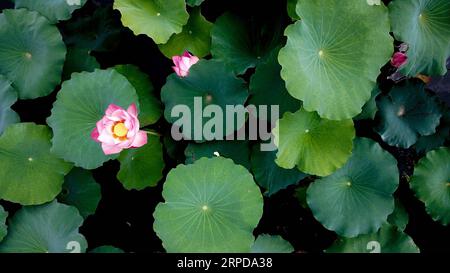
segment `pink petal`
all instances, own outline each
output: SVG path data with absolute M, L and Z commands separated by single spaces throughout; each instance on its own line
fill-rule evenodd
M 127 111 L 132 117 L 136 118 L 138 114 L 136 104 L 134 103 L 132 104 L 128 107 Z
M 198 57 L 194 56 L 190 59 L 191 66 L 197 63 L 200 59 Z
M 187 51 L 185 51 L 182 56 L 182 57 L 186 57 L 189 58 L 193 56 Z
M 111 135 L 113 134 L 109 133 L 109 129 L 106 129 L 99 133 L 98 141 L 109 145 L 112 145 L 116 143 L 115 138 Z
M 105 113 L 108 116 L 112 115 L 112 113 L 118 110 L 121 110 L 122 108 L 114 104 L 110 104 L 107 109 Z
M 104 143 L 102 143 L 102 149 L 105 155 L 108 155 L 120 153 L 123 149 L 119 147 L 111 145 L 108 145 Z
M 131 146 L 135 148 L 140 147 L 146 144 L 147 142 L 147 133 L 143 131 L 139 131 L 135 137 L 135 138 Z
M 94 141 L 99 142 L 101 142 L 98 140 L 99 134 L 99 132 L 97 128 L 94 128 L 91 133 L 91 137 Z
M 182 77 L 182 72 L 181 71 L 178 67 L 174 66 L 175 67 L 172 67 L 175 72 L 178 76 Z

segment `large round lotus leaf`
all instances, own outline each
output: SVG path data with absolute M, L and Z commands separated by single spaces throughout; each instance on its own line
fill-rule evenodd
M 88 252 L 91 253 L 126 253 L 123 250 L 112 246 L 100 246 Z
M 247 69 L 257 66 L 261 62 L 265 61 L 273 49 L 279 46 L 280 38 L 282 35 L 281 23 L 277 21 L 273 22 L 265 18 L 266 21 L 254 19 L 253 17 L 244 19 L 238 16 L 227 13 L 217 19 L 214 25 L 211 33 L 212 39 L 211 52 L 214 58 L 223 61 L 232 68 L 235 73 L 240 74 L 244 74 Z M 261 24 L 254 22 L 261 21 Z
M 100 144 L 91 139 L 91 132 L 95 127 L 97 122 L 104 116 L 106 110 L 110 104 L 115 104 L 126 109 L 133 103 L 138 104 L 138 98 L 134 88 L 125 77 L 120 74 L 113 69 L 107 70 L 96 70 L 92 73 L 83 72 L 73 74 L 71 80 L 64 82 L 57 96 L 57 99 L 53 106 L 52 113 L 48 119 L 48 123 L 53 130 L 54 135 L 52 141 L 52 152 L 67 161 L 74 162 L 76 166 L 88 169 L 94 169 L 100 166 L 106 161 L 117 157 L 117 155 L 105 156 Z
M 420 160 L 414 171 L 414 174 L 411 179 L 410 184 L 411 187 L 421 201 L 425 203 L 426 210 L 435 221 L 439 221 L 443 224 L 447 226 L 450 222 L 450 148 L 442 147 L 442 148 L 429 152 L 426 156 Z
M 281 66 L 279 65 L 277 60 L 278 50 L 274 50 L 266 62 L 258 65 L 255 72 L 250 81 L 250 95 L 249 104 L 257 106 L 264 105 L 277 105 L 279 108 L 279 115 L 281 116 L 286 112 L 296 112 L 301 106 L 301 102 L 291 96 L 286 90 L 284 81 L 280 77 Z M 270 109 L 268 106 L 268 111 L 267 118 L 270 118 Z
M 135 35 L 144 34 L 150 37 L 158 44 L 165 44 L 173 34 L 179 33 L 182 31 L 182 27 L 187 23 L 189 16 L 186 10 L 186 4 L 184 0 L 114 0 L 114 8 L 120 11 L 122 15 L 122 23 L 133 31 Z
M 411 76 L 416 76 L 417 74 L 436 75 L 443 75 L 447 70 L 445 65 L 447 57 L 450 57 L 450 2 L 447 0 L 395 0 L 390 3 L 389 7 L 392 26 L 392 30 L 396 39 L 407 43 L 409 47 L 407 53 L 408 57 L 408 61 L 400 70 L 405 74 Z
M 0 204 L 0 243 L 6 235 L 7 234 L 7 230 L 6 221 L 8 214 L 3 208 Z
M 59 194 L 65 176 L 72 168 L 71 164 L 67 163 L 50 153 L 51 143 L 50 144 L 51 132 L 47 126 L 37 125 L 30 123 L 17 123 L 9 126 L 0 138 L 0 199 L 6 200 L 24 205 L 31 205 L 40 204 L 51 201 Z
M 430 135 L 435 133 L 436 128 L 439 124 L 441 116 L 440 108 L 435 98 L 425 92 L 423 84 L 415 84 L 408 82 L 404 85 L 394 87 L 389 94 L 380 98 L 378 102 L 380 122 L 377 131 L 385 142 L 392 146 L 404 148 L 408 148 L 414 144 L 418 139 L 419 135 Z
M 2 75 L 0 75 L 0 136 L 7 126 L 11 124 L 16 123 L 20 121 L 19 115 L 10 108 L 17 100 L 17 94 L 13 87 L 11 86 L 11 82 Z
M 183 28 L 182 32 L 171 37 L 167 43 L 159 46 L 160 50 L 166 57 L 171 58 L 177 55 L 182 55 L 186 50 L 198 57 L 201 58 L 209 54 L 211 43 L 211 34 L 212 24 L 203 17 L 200 8 L 194 8 L 190 14 L 190 17 L 187 24 Z
M 32 99 L 50 94 L 60 82 L 66 52 L 66 48 L 57 27 L 53 25 L 44 17 L 37 12 L 22 9 L 18 10 L 4 10 L 0 16 L 0 74 L 2 74 L 12 81 L 13 85 L 18 92 L 20 99 Z
M 390 27 L 387 8 L 383 5 L 377 6 L 368 6 L 365 0 L 319 0 L 315 1 L 299 0 L 297 7 L 297 12 L 302 19 L 286 29 L 285 33 L 288 38 L 287 45 L 280 51 L 279 61 L 282 66 L 281 76 L 286 82 L 287 89 L 292 96 L 303 101 L 305 109 L 309 111 L 317 111 L 321 117 L 336 120 L 352 118 L 361 112 L 361 108 L 369 99 L 381 67 L 389 60 L 393 52 L 393 38 L 389 35 Z
M 101 199 L 101 190 L 100 186 L 93 177 L 91 172 L 80 168 L 74 168 L 65 178 L 64 183 L 62 187 L 63 189 L 61 193 L 58 197 L 59 201 L 68 205 L 75 206 L 83 217 L 86 218 L 90 215 L 94 214 Z
M 220 156 L 232 159 L 236 164 L 240 164 L 250 170 L 250 150 L 248 141 L 210 141 L 212 142 L 198 143 L 189 143 L 186 148 L 184 153 L 186 157 L 185 163 L 190 164 L 203 157 L 211 158 L 216 156 Z
M 397 166 L 397 162 L 394 157 L 382 149 L 378 144 L 371 140 L 363 138 L 356 138 L 352 155 L 346 164 L 330 176 L 317 180 L 309 186 L 307 193 L 307 201 L 315 218 L 324 225 L 327 229 L 332 230 L 342 236 L 349 237 L 376 232 L 394 210 L 394 201 L 393 194 L 398 187 L 399 177 Z
M 398 199 L 395 199 L 395 208 L 392 214 L 389 215 L 387 219 L 388 223 L 392 225 L 397 227 L 399 230 L 404 231 L 409 221 L 409 216 L 405 208 L 400 202 Z
M 165 166 L 163 158 L 162 146 L 158 136 L 149 135 L 147 144 L 139 148 L 126 150 L 121 153 L 118 159 L 121 163 L 120 170 L 117 175 L 118 180 L 120 181 L 127 190 L 135 189 L 136 190 L 141 190 L 147 187 L 152 187 L 156 186 L 163 176 L 162 172 Z
M 301 172 L 296 169 L 289 170 L 281 168 L 275 163 L 276 155 L 276 151 L 261 151 L 260 145 L 254 145 L 252 150 L 251 157 L 251 169 L 254 175 L 254 177 L 257 183 L 266 190 L 265 195 L 270 196 L 278 192 L 279 190 L 287 188 L 288 186 L 293 185 L 297 183 L 307 176 L 307 175 Z
M 38 206 L 22 207 L 13 217 L 9 223 L 8 233 L 5 239 L 0 245 L 0 253 L 76 253 L 85 252 L 87 245 L 86 239 L 79 232 L 79 227 L 83 224 L 83 219 L 78 212 L 76 208 L 62 204 L 54 201 L 50 203 Z
M 337 169 L 343 166 L 350 156 L 352 152 L 353 142 L 355 135 L 355 131 L 352 120 L 334 121 L 320 118 L 316 112 L 308 112 L 302 109 L 294 113 L 287 112 L 278 122 L 273 131 L 275 138 L 275 143 L 278 148 L 276 163 L 279 166 L 286 169 L 292 169 L 296 165 L 299 170 L 305 173 L 323 176 L 329 175 Z
M 300 19 L 300 18 L 296 12 L 296 6 L 298 2 L 298 0 L 288 0 L 287 3 L 287 11 L 290 18 L 291 16 L 291 19 L 296 20 Z
M 370 100 L 366 102 L 366 103 L 363 107 L 362 112 L 353 119 L 357 120 L 361 120 L 368 119 L 373 120 L 375 117 L 378 110 L 376 102 L 376 100 L 381 91 L 377 85 L 372 91 Z
M 38 12 L 43 15 L 49 20 L 53 23 L 63 20 L 67 20 L 71 18 L 71 14 L 77 9 L 81 8 L 88 0 L 26 0 L 15 0 L 15 8 L 25 8 L 29 10 L 33 10 Z
M 160 102 L 155 96 L 154 88 L 148 76 L 137 68 L 136 66 L 130 65 L 120 65 L 115 67 L 115 70 L 127 78 L 130 83 L 135 87 L 137 94 L 139 98 L 140 110 L 139 117 L 140 125 L 143 127 L 156 123 L 162 115 L 162 107 Z
M 161 240 L 167 252 L 249 252 L 254 240 L 252 232 L 258 223 L 262 215 L 263 199 L 260 192 L 251 175 L 244 167 L 234 164 L 232 160 L 220 157 L 210 159 L 203 158 L 190 165 L 181 165 L 170 171 L 164 184 L 163 195 L 165 202 L 158 204 L 154 213 L 154 229 Z
M 193 6 L 198 6 L 205 0 L 186 0 L 186 3 L 190 6 L 195 7 Z
M 263 234 L 258 236 L 251 248 L 251 253 L 292 253 L 294 250 L 293 246 L 287 241 L 282 238 L 282 237 L 278 235 L 273 235 Z
M 340 238 L 325 252 L 332 253 L 419 253 L 420 251 L 412 239 L 408 235 L 394 227 L 386 224 L 382 226 L 378 232 L 366 235 L 361 235 L 355 238 Z
M 227 136 L 232 133 L 237 129 L 241 128 L 245 120 L 241 120 L 237 122 L 226 122 L 226 106 L 243 106 L 248 96 L 248 93 L 243 80 L 237 77 L 221 62 L 210 60 L 202 60 L 190 68 L 189 76 L 183 78 L 178 76 L 174 73 L 169 76 L 166 83 L 163 87 L 161 93 L 162 100 L 165 105 L 165 110 L 164 115 L 167 121 L 173 123 L 181 118 L 181 117 L 191 122 L 190 131 L 183 128 L 183 135 L 186 139 L 205 140 L 211 140 L 212 136 L 202 134 L 202 128 L 216 128 L 212 124 L 215 120 L 223 123 L 222 135 L 217 137 Z M 216 116 L 212 113 L 213 118 L 202 117 L 201 111 L 211 104 L 215 105 L 213 110 L 215 110 L 216 106 L 220 107 L 223 114 L 222 117 Z M 186 105 L 190 110 L 190 114 L 182 112 L 179 117 L 171 117 L 172 110 L 175 106 L 179 107 L 181 105 Z M 244 107 L 237 107 L 236 110 L 238 116 L 244 116 L 245 112 Z M 196 98 L 200 107 L 194 107 Z
M 85 71 L 90 72 L 94 72 L 94 70 L 100 68 L 100 64 L 97 62 L 96 58 L 90 55 L 88 49 L 75 47 L 67 47 L 67 53 L 66 58 L 63 70 L 63 81 L 67 80 L 71 78 L 71 74 L 75 72 L 81 72 Z
M 444 145 L 445 141 L 450 135 L 450 111 L 444 113 L 442 117 L 439 125 L 436 129 L 436 133 L 432 135 L 419 137 L 417 141 L 413 146 L 416 151 L 420 153 L 424 154 L 430 151 L 438 148 Z

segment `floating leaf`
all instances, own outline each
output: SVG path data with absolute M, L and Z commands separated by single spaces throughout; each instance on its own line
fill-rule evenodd
M 163 196 L 166 202 L 158 204 L 154 213 L 154 230 L 162 241 L 165 249 L 170 252 L 249 252 L 254 240 L 252 232 L 258 223 L 262 215 L 263 199 L 258 188 L 251 175 L 244 167 L 234 164 L 232 160 L 219 157 L 211 159 L 203 158 L 190 165 L 181 165 L 170 171 L 164 184 Z
M 202 113 L 198 113 L 200 109 L 204 110 L 206 106 L 212 104 L 221 108 L 223 114 L 226 112 L 226 106 L 243 106 L 248 96 L 244 81 L 233 74 L 223 63 L 212 60 L 201 60 L 190 68 L 189 76 L 184 78 L 179 77 L 174 73 L 169 76 L 166 83 L 163 87 L 161 93 L 161 97 L 165 107 L 164 117 L 172 124 L 180 118 L 171 116 L 172 109 L 176 106 L 185 105 L 190 109 L 190 117 L 183 117 L 191 121 L 191 130 L 183 129 L 183 134 L 185 138 L 199 140 L 213 140 L 211 136 L 205 137 L 202 130 L 211 118 L 202 117 Z M 245 121 L 240 121 L 239 123 L 225 122 L 226 116 L 220 117 L 215 117 L 224 124 L 221 135 L 226 136 L 234 132 L 234 130 L 241 128 Z M 193 106 L 195 98 L 199 98 L 199 103 L 202 107 L 197 108 Z M 246 110 L 238 108 L 236 111 L 239 115 L 244 115 Z
M 248 141 L 210 141 L 212 142 L 198 143 L 189 143 L 184 153 L 186 157 L 185 164 L 190 164 L 203 157 L 211 158 L 213 157 L 220 156 L 232 159 L 236 164 L 240 164 L 250 170 L 250 150 Z
M 436 129 L 436 133 L 432 135 L 419 137 L 417 141 L 413 146 L 416 151 L 420 153 L 424 154 L 430 151 L 438 148 L 444 145 L 445 141 L 450 135 L 450 111 L 444 113 L 442 117 L 439 125 Z
M 88 252 L 91 253 L 126 253 L 121 249 L 117 248 L 113 246 L 100 246 Z
M 277 60 L 278 50 L 274 50 L 266 62 L 258 65 L 254 74 L 251 78 L 250 85 L 250 95 L 249 104 L 257 106 L 263 105 L 265 106 L 274 105 L 278 105 L 279 109 L 279 115 L 281 116 L 286 112 L 296 112 L 301 106 L 301 102 L 289 95 L 285 87 L 285 83 L 280 76 L 281 66 L 279 65 Z
M 324 225 L 327 229 L 332 230 L 342 236 L 351 237 L 376 232 L 387 219 L 394 209 L 394 201 L 393 194 L 398 187 L 399 177 L 397 166 L 397 162 L 393 156 L 386 152 L 376 143 L 368 139 L 357 138 L 354 145 L 354 149 L 351 157 L 343 167 L 327 177 L 317 180 L 309 186 L 307 193 L 307 201 L 315 218 Z
M 378 102 L 380 120 L 381 120 L 377 130 L 383 140 L 390 145 L 404 148 L 408 148 L 415 143 L 420 135 L 430 135 L 435 133 L 436 128 L 439 124 L 441 116 L 440 108 L 435 98 L 426 93 L 423 84 L 414 84 L 408 81 L 405 85 L 399 86 L 395 86 L 388 95 L 381 97 Z
M 296 12 L 302 19 L 286 29 L 285 33 L 288 38 L 287 45 L 280 51 L 279 61 L 282 66 L 281 76 L 285 80 L 287 89 L 292 96 L 303 101 L 305 109 L 309 111 L 317 111 L 321 117 L 336 120 L 349 119 L 360 113 L 363 106 L 369 99 L 381 67 L 388 61 L 393 52 L 393 39 L 389 34 L 390 28 L 387 8 L 383 5 L 370 7 L 362 0 L 325 0 L 311 1 L 299 0 Z
M 420 251 L 412 239 L 406 234 L 396 229 L 396 227 L 388 225 L 383 225 L 380 230 L 376 233 L 365 235 L 361 235 L 355 238 L 340 238 L 325 252 L 334 253 L 419 253 Z
M 254 67 L 266 60 L 272 50 L 279 46 L 282 31 L 280 22 L 273 22 L 265 18 L 259 20 L 261 24 L 256 23 L 255 18 L 248 18 L 244 19 L 234 14 L 226 13 L 217 19 L 211 32 L 212 38 L 211 52 L 214 58 L 222 61 L 231 67 L 236 74 L 244 74 L 247 69 Z
M 71 14 L 76 10 L 82 7 L 88 0 L 38 0 L 40 1 L 32 0 L 15 0 L 15 8 L 27 8 L 25 9 L 36 11 L 45 16 L 49 21 L 53 23 L 57 23 L 58 21 L 67 20 L 71 18 Z
M 306 173 L 322 176 L 328 175 L 344 165 L 351 155 L 355 133 L 352 120 L 334 121 L 320 118 L 315 112 L 308 112 L 302 109 L 293 114 L 288 112 L 279 121 L 273 132 L 275 136 L 275 143 L 278 148 L 277 159 L 274 161 L 281 167 L 287 169 L 292 169 L 296 165 L 299 170 Z
M 8 233 L 5 239 L 0 245 L 0 253 L 76 253 L 85 252 L 87 247 L 87 243 L 83 235 L 80 234 L 78 229 L 83 224 L 83 219 L 78 212 L 76 208 L 55 202 L 54 201 L 45 205 L 24 207 L 15 214 L 9 223 Z
M 287 3 L 287 11 L 290 18 L 294 20 L 299 20 L 300 18 L 296 12 L 296 6 L 298 2 L 298 0 L 288 0 Z
M 277 151 L 261 151 L 259 145 L 254 145 L 252 150 L 251 159 L 252 166 L 251 169 L 254 175 L 256 182 L 262 187 L 266 189 L 265 195 L 270 196 L 279 191 L 297 183 L 307 176 L 307 175 L 301 172 L 296 169 L 288 170 L 281 168 L 275 163 L 276 155 Z
M 137 94 L 139 98 L 140 109 L 139 118 L 142 128 L 143 127 L 156 123 L 162 115 L 162 107 L 160 102 L 155 96 L 154 88 L 148 76 L 144 73 L 139 70 L 136 66 L 130 65 L 120 65 L 113 68 L 127 78 L 130 83 L 135 87 Z
M 193 6 L 198 6 L 205 0 L 186 0 L 186 3 L 190 6 L 195 7 Z
M 182 55 L 186 50 L 190 52 L 194 55 L 200 58 L 204 57 L 209 54 L 211 43 L 211 34 L 212 24 L 203 17 L 200 8 L 194 8 L 191 13 L 188 21 L 181 33 L 173 35 L 166 44 L 159 45 L 160 50 L 166 57 L 171 58 L 174 56 Z
M 443 147 L 427 153 L 426 157 L 422 158 L 416 166 L 410 182 L 410 186 L 420 200 L 425 203 L 426 210 L 433 220 L 441 222 L 444 225 L 448 225 L 450 221 L 450 148 Z
M 395 199 L 395 208 L 392 214 L 388 216 L 388 220 L 387 218 L 388 223 L 392 225 L 397 227 L 400 231 L 404 231 L 409 221 L 409 216 L 405 208 L 398 199 Z
M 101 199 L 101 189 L 99 184 L 95 180 L 92 175 L 90 171 L 85 170 L 78 168 L 74 168 L 65 178 L 62 193 L 58 197 L 59 201 L 68 205 L 71 205 L 77 208 L 83 218 L 86 218 L 90 215 L 94 214 Z
M 6 221 L 8 214 L 3 208 L 0 204 L 0 243 L 6 235 L 7 234 L 7 230 Z
M 251 251 L 251 253 L 292 253 L 294 250 L 293 246 L 287 241 L 282 238 L 281 236 L 277 235 L 260 234 L 257 238 L 252 246 Z
M 30 123 L 17 123 L 9 126 L 0 138 L 0 178 L 0 199 L 6 200 L 24 205 L 32 205 L 41 204 L 52 200 L 60 193 L 64 177 L 72 168 L 71 164 L 67 163 L 50 153 L 51 142 L 50 144 L 51 132 L 47 126 L 37 125 Z
M 0 136 L 8 125 L 16 123 L 20 121 L 19 115 L 10 108 L 17 100 L 17 94 L 13 87 L 11 86 L 11 82 L 2 75 L 0 75 Z
M 409 76 L 416 76 L 417 74 L 436 75 L 442 75 L 446 73 L 446 60 L 450 55 L 450 2 L 446 0 L 395 0 L 389 4 L 390 16 L 392 24 L 392 30 L 396 39 L 407 43 L 409 48 L 407 52 L 408 62 L 402 67 L 400 71 Z
M 4 10 L 0 15 L 0 74 L 2 74 L 12 81 L 14 88 L 18 91 L 19 99 L 32 99 L 49 95 L 60 82 L 66 52 L 66 48 L 57 27 L 53 25 L 44 17 L 38 13 L 25 10 L 24 8 L 17 10 Z
M 116 0 L 114 3 L 114 8 L 120 11 L 122 15 L 122 23 L 133 31 L 135 35 L 144 34 L 150 37 L 158 44 L 165 44 L 173 34 L 181 33 L 183 26 L 187 23 L 189 16 L 186 10 L 186 5 L 184 0 L 172 0 L 168 1 L 164 0 Z
M 63 80 L 67 80 L 71 78 L 71 74 L 75 72 L 84 72 L 82 71 L 90 72 L 94 72 L 94 70 L 100 68 L 100 64 L 97 62 L 96 58 L 90 55 L 88 49 L 82 48 L 72 47 L 68 47 L 67 50 L 66 60 L 64 65 L 63 74 Z
M 109 160 L 117 157 L 117 155 L 106 156 L 103 152 L 100 144 L 94 141 L 91 137 L 91 132 L 95 128 L 96 124 L 104 115 L 107 108 L 110 104 L 115 104 L 126 109 L 133 103 L 138 104 L 138 99 L 134 88 L 125 77 L 120 74 L 113 69 L 107 70 L 96 70 L 92 73 L 85 72 L 73 74 L 71 80 L 64 82 L 57 96 L 57 99 L 53 106 L 52 113 L 48 119 L 48 123 L 53 130 L 54 135 L 52 141 L 52 152 L 67 161 L 74 162 L 76 166 L 88 169 L 94 169 L 100 166 L 105 162 Z
M 377 87 L 372 90 L 372 91 L 370 100 L 366 102 L 366 103 L 363 107 L 362 111 L 359 115 L 355 117 L 355 120 L 359 120 L 368 119 L 373 120 L 375 117 L 378 110 L 376 102 L 376 99 L 381 92 L 379 88 Z
M 120 170 L 117 175 L 118 180 L 120 181 L 127 190 L 135 189 L 136 190 L 141 190 L 147 187 L 152 187 L 156 186 L 163 176 L 162 172 L 165 166 L 163 158 L 162 146 L 158 136 L 149 135 L 147 144 L 140 148 L 126 150 L 121 153 L 118 159 L 121 163 Z

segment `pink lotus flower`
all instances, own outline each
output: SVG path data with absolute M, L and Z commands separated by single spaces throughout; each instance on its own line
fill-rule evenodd
M 103 152 L 107 155 L 119 153 L 124 149 L 141 147 L 147 143 L 147 135 L 145 131 L 140 131 L 140 124 L 137 115 L 137 109 L 135 104 L 132 104 L 126 111 L 122 108 L 114 104 L 110 104 L 107 109 L 103 118 L 99 121 L 97 123 L 91 134 L 91 138 L 97 142 L 101 143 L 102 145 Z
M 391 59 L 391 65 L 397 68 L 401 67 L 402 66 L 407 62 L 408 58 L 406 54 L 402 52 L 395 52 Z
M 172 67 L 178 76 L 183 77 L 185 77 L 189 75 L 189 70 L 192 65 L 196 64 L 199 60 L 199 58 L 190 54 L 188 51 L 185 51 L 183 55 L 179 56 L 173 56 L 172 59 L 175 65 L 175 66 Z

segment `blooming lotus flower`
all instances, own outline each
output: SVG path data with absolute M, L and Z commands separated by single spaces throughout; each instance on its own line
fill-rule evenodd
M 395 52 L 391 59 L 391 65 L 397 68 L 401 67 L 402 66 L 406 63 L 408 58 L 406 54 L 402 52 Z
M 124 149 L 141 147 L 147 143 L 147 136 L 146 132 L 140 130 L 140 124 L 137 115 L 137 109 L 135 104 L 132 104 L 126 111 L 122 108 L 114 104 L 110 104 L 107 109 L 103 118 L 99 121 L 97 123 L 91 134 L 92 139 L 102 144 L 102 150 L 107 155 L 119 153 Z
M 185 51 L 183 55 L 179 56 L 173 56 L 172 60 L 173 60 L 174 64 L 176 65 L 172 67 L 178 76 L 183 77 L 184 77 L 188 76 L 190 67 L 195 64 L 199 61 L 199 58 L 190 54 L 188 51 Z

